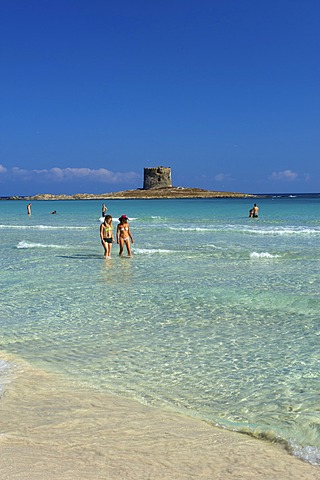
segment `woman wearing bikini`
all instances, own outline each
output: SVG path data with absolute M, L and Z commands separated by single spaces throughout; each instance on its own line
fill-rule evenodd
M 104 222 L 100 225 L 100 236 L 102 245 L 104 249 L 104 257 L 109 258 L 111 257 L 111 253 L 112 243 L 114 242 L 113 229 L 112 220 L 112 216 L 107 214 L 104 218 Z
M 117 242 L 119 245 L 119 255 L 121 256 L 123 252 L 124 246 L 125 244 L 127 250 L 128 256 L 132 256 L 131 250 L 130 239 L 132 244 L 134 241 L 130 231 L 130 229 L 128 221 L 128 217 L 126 215 L 122 215 L 119 219 L 119 223 L 117 227 Z

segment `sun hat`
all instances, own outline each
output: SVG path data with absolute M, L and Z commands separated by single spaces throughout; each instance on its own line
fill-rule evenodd
M 128 217 L 124 214 L 120 216 L 119 220 L 124 219 L 128 219 Z

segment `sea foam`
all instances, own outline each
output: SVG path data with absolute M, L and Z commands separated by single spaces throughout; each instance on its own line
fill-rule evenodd
M 88 230 L 89 228 L 90 227 L 74 226 L 59 226 L 39 225 L 0 225 L 0 229 L 16 229 L 23 230 L 21 229 L 28 230 L 26 229 L 37 230 Z
M 4 377 L 9 368 L 9 363 L 1 359 L 0 362 L 0 396 L 3 394 L 5 379 Z
M 59 248 L 57 249 L 64 248 L 68 248 L 68 247 L 60 245 L 47 244 L 35 243 L 31 243 L 23 241 L 20 241 L 17 246 L 18 249 L 22 249 L 39 248 Z
M 157 254 L 170 253 L 174 253 L 173 251 L 164 249 L 155 249 L 139 248 L 135 248 L 133 252 L 133 254 Z
M 186 231 L 199 232 L 216 232 L 221 233 L 225 232 L 228 233 L 230 232 L 245 235 L 279 236 L 320 236 L 320 229 L 315 228 L 287 226 L 288 227 L 263 227 L 255 228 L 249 227 L 242 225 L 226 225 L 220 226 L 212 225 L 208 225 L 205 227 L 184 227 L 170 226 L 168 229 L 182 232 Z
M 304 446 L 304 447 L 297 445 L 291 445 L 293 455 L 303 460 L 308 462 L 313 465 L 320 465 L 320 451 L 319 447 L 313 446 Z
M 271 254 L 268 252 L 259 252 L 261 253 L 256 252 L 252 252 L 251 254 L 250 252 L 250 258 L 264 258 L 268 259 L 275 258 L 280 258 L 280 255 L 275 254 Z

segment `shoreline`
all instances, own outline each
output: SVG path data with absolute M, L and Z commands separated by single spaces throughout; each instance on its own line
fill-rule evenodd
M 142 189 L 130 190 L 99 194 L 78 193 L 73 195 L 59 194 L 39 194 L 31 196 L 16 196 L 6 197 L 6 199 L 13 200 L 26 200 L 30 201 L 43 200 L 102 200 L 125 199 L 183 199 L 187 198 L 192 199 L 198 198 L 202 199 L 207 198 L 266 198 L 268 195 L 259 195 L 235 192 L 228 192 L 214 191 L 197 188 L 170 187 L 168 188 L 155 188 L 147 190 Z
M 2 421 L 0 443 L 0 458 L 1 478 L 8 480 L 20 479 L 29 480 L 43 479 L 52 480 L 91 480 L 119 479 L 138 480 L 169 480 L 173 478 L 189 480 L 223 480 L 245 479 L 249 480 L 277 478 L 284 480 L 316 480 L 319 476 L 319 468 L 290 455 L 282 446 L 212 426 L 202 421 L 168 410 L 146 406 L 132 400 L 107 394 L 78 385 L 60 375 L 37 368 L 11 354 L 2 353 L 0 357 L 13 365 L 13 380 L 5 383 L 5 392 L 1 399 Z

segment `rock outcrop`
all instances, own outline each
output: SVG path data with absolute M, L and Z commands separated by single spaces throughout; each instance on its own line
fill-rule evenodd
M 39 200 L 95 200 L 124 199 L 165 199 L 176 198 L 180 199 L 185 198 L 259 198 L 263 196 L 237 192 L 232 192 L 214 191 L 197 188 L 171 187 L 161 187 L 163 188 L 142 189 L 130 190 L 99 194 L 80 193 L 71 195 L 59 194 L 38 194 L 33 196 L 23 197 L 9 197 L 13 200 L 30 200 L 34 201 Z

